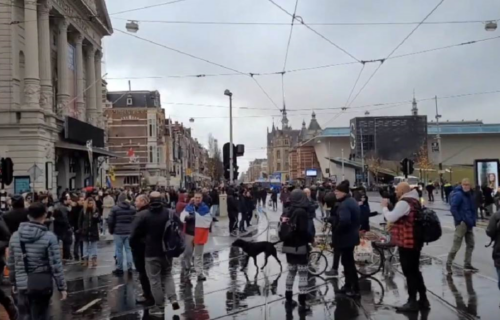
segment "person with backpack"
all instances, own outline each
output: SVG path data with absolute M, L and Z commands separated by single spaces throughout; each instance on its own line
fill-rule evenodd
M 297 304 L 293 299 L 293 287 L 296 275 L 299 274 L 299 294 L 298 298 L 301 311 L 307 311 L 311 309 L 306 303 L 308 288 L 308 276 L 309 270 L 308 268 L 309 244 L 315 240 L 310 233 L 309 224 L 309 216 L 307 211 L 310 205 L 306 195 L 304 191 L 297 189 L 290 193 L 290 204 L 281 217 L 279 234 L 280 238 L 283 242 L 283 247 L 282 252 L 286 254 L 288 266 L 288 273 L 286 281 L 286 290 L 285 294 L 287 308 L 294 308 Z
M 464 239 L 466 244 L 464 267 L 464 271 L 469 272 L 477 272 L 479 269 L 474 268 L 471 263 L 473 250 L 475 245 L 473 229 L 476 225 L 477 214 L 477 210 L 475 206 L 475 200 L 471 190 L 471 184 L 469 179 L 465 178 L 458 187 L 455 188 L 451 200 L 451 212 L 453 216 L 455 224 L 455 231 L 453 244 L 447 258 L 446 269 L 448 275 L 452 275 L 452 265 L 456 255 L 460 248 Z
M 492 259 L 493 257 L 495 267 L 498 275 L 498 287 L 500 290 L 500 210 L 498 210 L 489 220 L 488 226 L 486 230 L 486 233 L 491 239 L 493 246 Z
M 336 188 L 334 192 L 337 202 L 337 213 L 338 221 L 330 220 L 332 223 L 332 241 L 334 249 L 340 251 L 341 262 L 344 268 L 345 278 L 345 284 L 343 288 L 335 293 L 346 295 L 350 297 L 359 297 L 359 290 L 358 276 L 354 259 L 354 249 L 360 242 L 359 232 L 360 224 L 360 209 L 358 204 L 354 198 L 350 194 L 350 185 L 348 180 L 343 180 Z
M 399 199 L 392 211 L 388 209 L 389 199 L 382 199 L 381 205 L 383 209 L 383 214 L 387 222 L 391 223 L 391 240 L 398 248 L 402 270 L 407 282 L 407 286 L 409 297 L 408 302 L 396 309 L 400 312 L 418 312 L 419 309 L 426 310 L 430 309 L 430 304 L 426 294 L 426 289 L 421 271 L 419 270 L 422 244 L 415 236 L 415 231 L 416 219 L 418 219 L 422 209 L 420 204 L 418 192 L 411 189 L 410 185 L 406 182 L 401 182 L 397 185 L 396 194 Z M 421 299 L 417 301 L 417 293 L 418 293 Z
M 164 318 L 164 312 L 165 292 L 172 305 L 173 310 L 178 310 L 180 307 L 178 302 L 172 273 L 173 261 L 173 257 L 169 255 L 165 247 L 165 239 L 174 234 L 175 226 L 180 226 L 180 221 L 175 212 L 168 209 L 163 206 L 161 195 L 159 192 L 155 191 L 150 193 L 150 197 L 149 209 L 145 212 L 138 215 L 134 221 L 131 232 L 130 241 L 133 246 L 141 241 L 144 241 L 145 249 L 146 272 L 148 277 L 155 303 L 155 306 L 149 311 L 149 315 Z M 185 245 L 177 243 L 174 249 Z M 164 293 L 163 286 L 166 288 Z
M 208 242 L 209 232 L 212 221 L 212 216 L 209 207 L 202 200 L 204 195 L 200 192 L 195 192 L 194 197 L 181 214 L 180 220 L 184 223 L 189 223 L 190 220 L 194 220 L 194 232 L 193 243 L 194 247 L 192 251 L 190 250 L 185 253 L 184 261 L 191 259 L 189 252 L 194 252 L 195 267 L 198 278 L 198 281 L 205 281 L 206 278 L 203 272 L 203 263 L 204 245 Z
M 61 300 L 65 300 L 67 296 L 67 290 L 57 237 L 45 227 L 44 223 L 47 214 L 45 206 L 41 203 L 34 203 L 28 208 L 30 221 L 21 223 L 18 231 L 13 234 L 9 244 L 10 252 L 8 260 L 8 265 L 10 272 L 10 279 L 13 285 L 12 291 L 17 295 L 20 314 L 20 319 L 49 319 L 50 300 L 53 293 L 53 278 L 61 295 Z

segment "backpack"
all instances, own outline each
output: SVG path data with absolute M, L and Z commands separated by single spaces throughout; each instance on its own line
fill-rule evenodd
M 183 234 L 179 223 L 174 220 L 174 215 L 173 210 L 167 210 L 169 214 L 169 218 L 165 225 L 162 237 L 162 241 L 163 251 L 167 257 L 172 258 L 176 258 L 180 256 L 184 252 L 185 248 L 185 244 Z
M 284 241 L 288 239 L 293 236 L 297 229 L 297 215 L 294 210 L 288 210 L 280 217 L 280 221 L 278 225 L 278 235 L 281 241 Z
M 442 234 L 442 230 L 440 221 L 435 211 L 425 207 L 420 209 L 419 214 L 415 218 L 415 232 L 416 237 L 421 244 L 427 243 L 426 244 L 436 241 L 440 238 Z

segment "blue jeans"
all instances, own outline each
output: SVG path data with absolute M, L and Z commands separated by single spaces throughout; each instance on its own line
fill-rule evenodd
M 115 251 L 117 262 L 117 269 L 119 270 L 123 270 L 123 260 L 124 258 L 123 253 L 124 248 L 127 260 L 127 269 L 131 270 L 133 265 L 132 254 L 129 242 L 129 235 L 114 235 Z
M 83 244 L 83 258 L 85 259 L 96 258 L 97 256 L 97 241 L 84 241 Z

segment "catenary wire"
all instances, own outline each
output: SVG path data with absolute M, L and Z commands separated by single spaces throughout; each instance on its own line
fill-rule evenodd
M 111 13 L 108 15 L 116 15 L 130 12 L 135 11 L 137 11 L 151 8 L 163 6 L 185 1 L 187 0 L 173 0 L 175 1 L 170 1 L 168 2 L 151 5 L 147 6 L 130 9 L 125 10 L 117 12 Z M 136 20 L 132 19 L 130 20 L 134 20 L 134 21 Z
M 411 32 L 393 49 L 385 59 L 381 59 L 379 64 L 377 67 L 354 97 L 349 104 L 346 109 L 350 107 L 354 101 L 358 98 L 361 93 L 367 86 L 369 82 L 370 82 L 381 67 L 386 59 L 389 59 L 413 34 L 422 24 L 424 22 L 441 6 L 444 1 L 445 0 L 441 0 L 422 20 L 418 25 L 413 28 Z M 327 124 L 333 120 L 335 120 L 340 117 L 340 113 L 325 123 Z
M 294 24 L 299 0 L 296 0 L 296 1 L 293 14 L 292 17 L 289 35 L 287 44 L 286 49 L 284 63 L 283 68 L 283 72 L 285 71 L 287 63 L 289 50 L 292 37 Z
M 296 17 L 272 0 L 267 0 L 270 2 L 282 11 L 293 18 L 298 20 L 301 24 L 332 45 L 349 56 L 353 59 L 359 62 L 362 62 L 350 53 L 332 41 L 324 36 L 304 22 L 302 18 Z

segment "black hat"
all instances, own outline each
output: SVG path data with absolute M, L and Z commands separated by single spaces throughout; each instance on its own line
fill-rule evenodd
M 345 180 L 343 181 L 337 185 L 336 190 L 337 190 L 344 193 L 348 194 L 350 190 L 350 184 L 348 180 Z

